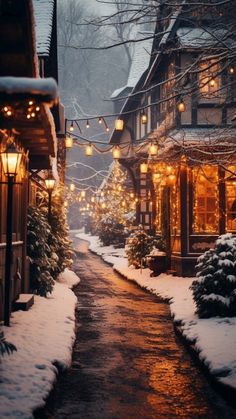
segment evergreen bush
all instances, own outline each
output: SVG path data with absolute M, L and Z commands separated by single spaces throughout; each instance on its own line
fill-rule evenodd
M 229 233 L 218 237 L 215 248 L 207 251 L 201 256 L 198 259 L 196 267 L 197 271 L 197 279 L 193 281 L 191 288 L 199 317 L 206 318 L 217 316 L 223 317 L 236 315 L 236 237 Z
M 126 252 L 128 259 L 128 264 L 134 266 L 135 268 L 139 268 L 146 267 L 146 257 L 157 244 L 155 237 L 148 235 L 144 228 L 140 225 L 130 236 L 126 248 Z
M 124 246 L 125 242 L 126 234 L 125 228 L 123 224 L 118 222 L 116 219 L 111 216 L 107 216 L 100 220 L 98 231 L 98 234 L 101 241 L 104 246 L 115 245 L 120 244 Z
M 39 208 L 32 206 L 28 209 L 27 232 L 27 253 L 30 259 L 30 284 L 32 291 L 36 294 L 46 297 L 48 293 L 52 293 L 54 282 L 51 272 L 55 267 L 55 261 L 52 256 L 52 252 L 48 242 L 50 231 L 50 227 L 44 214 Z
M 8 355 L 15 351 L 17 351 L 17 348 L 13 344 L 9 342 L 5 339 L 3 331 L 0 331 L 0 356 L 3 356 L 4 354 L 8 354 Z

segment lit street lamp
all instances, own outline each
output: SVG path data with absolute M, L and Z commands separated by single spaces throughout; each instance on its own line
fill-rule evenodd
M 52 192 L 54 188 L 55 184 L 55 179 L 51 178 L 47 178 L 46 180 L 45 178 L 45 183 L 48 194 L 48 219 L 49 223 L 51 219 L 51 200 Z
M 8 191 L 7 192 L 7 214 L 6 237 L 5 267 L 5 274 L 4 297 L 4 326 L 10 326 L 11 300 L 11 277 L 12 255 L 12 223 L 13 201 L 13 190 L 14 180 L 17 175 L 22 156 L 22 153 L 12 144 L 7 147 L 5 151 L 1 152 L 1 160 L 3 168 L 4 173 L 7 178 Z

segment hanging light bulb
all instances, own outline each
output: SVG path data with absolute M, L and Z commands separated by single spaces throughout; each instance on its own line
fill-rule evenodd
M 130 194 L 130 198 L 132 199 L 136 196 L 135 195 L 132 191 Z
M 70 190 L 72 193 L 75 189 L 75 184 L 71 183 L 70 186 Z
M 69 131 L 72 132 L 74 131 L 73 121 L 72 121 L 70 126 Z
M 182 98 L 178 104 L 177 103 L 177 108 L 180 113 L 185 112 L 186 108 L 185 104 Z
M 93 195 L 91 198 L 91 202 L 94 203 L 95 201 L 95 197 Z
M 101 206 L 103 209 L 106 208 L 106 205 L 104 201 Z
M 85 198 L 86 194 L 86 192 L 87 191 L 83 190 L 81 192 L 81 197 L 84 198 Z
M 87 130 L 90 126 L 89 121 L 90 120 L 87 120 L 86 125 Z
M 66 148 L 72 148 L 73 146 L 73 138 L 69 136 L 66 136 L 65 140 L 65 144 Z
M 99 117 L 98 122 L 100 124 L 102 124 L 102 117 Z
M 121 131 L 123 130 L 124 126 L 124 121 L 121 119 L 117 119 L 115 122 L 115 129 Z
M 3 109 L 5 113 L 6 112 L 8 111 L 8 107 L 6 106 L 5 105 Z
M 148 151 L 149 155 L 153 156 L 157 156 L 158 152 L 158 145 L 155 143 L 151 143 L 149 146 L 149 147 Z
M 235 74 L 235 67 L 232 65 L 230 65 L 228 69 L 228 73 L 231 75 Z
M 115 146 L 112 151 L 113 157 L 115 159 L 119 159 L 121 156 L 120 148 L 117 146 Z
M 106 126 L 106 132 L 109 132 L 110 130 L 108 126 Z
M 144 110 L 141 115 L 141 123 L 143 124 L 147 124 L 147 115 Z
M 148 172 L 148 164 L 144 162 L 140 164 L 140 173 L 145 174 Z
M 93 148 L 91 144 L 89 143 L 86 147 L 85 151 L 85 155 L 88 156 L 92 156 L 93 154 Z

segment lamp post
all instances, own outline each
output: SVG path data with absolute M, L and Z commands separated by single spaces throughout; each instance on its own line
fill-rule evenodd
M 18 169 L 21 161 L 22 153 L 18 150 L 17 150 L 13 144 L 12 144 L 7 147 L 5 151 L 1 152 L 1 160 L 3 168 L 4 173 L 7 178 L 8 191 L 7 192 L 7 208 L 6 241 L 5 264 L 5 274 L 4 297 L 4 326 L 10 326 L 11 300 L 10 302 L 11 284 L 11 278 L 12 256 L 12 221 L 13 199 L 13 190 L 14 180 L 17 174 Z
M 45 178 L 45 183 L 48 194 L 48 220 L 50 223 L 51 219 L 51 200 L 52 192 L 54 188 L 55 184 L 55 179 L 51 178 L 47 178 L 46 180 Z

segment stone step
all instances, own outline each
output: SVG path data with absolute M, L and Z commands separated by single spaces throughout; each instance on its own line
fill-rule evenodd
M 20 310 L 25 311 L 29 310 L 29 309 L 34 303 L 34 295 L 32 294 L 20 294 L 18 299 L 13 303 L 13 310 L 15 311 Z

